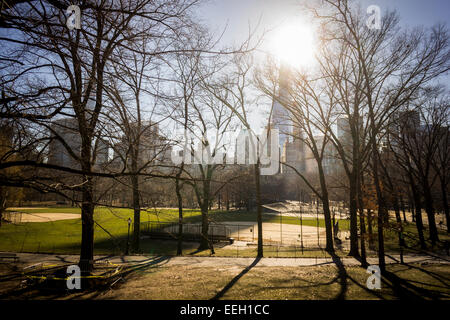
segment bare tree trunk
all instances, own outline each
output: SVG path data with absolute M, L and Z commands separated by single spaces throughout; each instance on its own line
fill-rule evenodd
M 202 222 L 201 233 L 201 237 L 200 244 L 198 250 L 205 250 L 209 248 L 208 233 L 209 224 L 208 221 L 208 214 L 207 203 L 205 209 L 205 204 L 202 204 L 201 209 Z
M 369 209 L 367 210 L 368 214 L 368 227 L 369 243 L 369 247 L 371 250 L 375 250 L 375 247 L 373 235 L 373 226 L 372 222 L 373 220 L 372 211 Z
M 360 225 L 360 232 L 361 254 L 361 263 L 362 267 L 367 267 L 366 253 L 365 242 L 365 232 L 366 234 L 365 228 L 364 209 L 362 193 L 361 182 L 360 174 L 358 174 L 358 205 L 359 209 Z
M 420 196 L 417 189 L 416 188 L 416 187 L 412 182 L 411 187 L 413 195 L 413 198 L 415 205 L 414 204 L 415 210 L 415 215 L 416 225 L 418 232 L 418 233 L 421 249 L 426 249 L 426 245 L 424 236 L 423 231 L 422 212 L 421 214 L 422 208 Z
M 93 217 L 94 211 L 94 207 L 93 186 L 92 177 L 85 175 L 84 178 L 85 182 L 82 187 L 82 203 L 81 210 L 82 230 L 81 249 L 79 265 L 83 275 L 86 275 L 91 273 L 93 269 L 94 237 L 94 221 Z M 91 152 L 90 140 L 85 137 L 82 137 L 82 148 L 81 152 L 82 164 L 82 170 L 85 172 L 91 172 L 91 164 L 90 160 L 91 156 L 90 150 Z
M 404 200 L 402 195 L 400 198 L 401 203 L 400 201 L 400 203 L 403 216 L 403 221 L 406 223 L 407 222 L 406 215 L 405 205 Z
M 427 182 L 425 182 L 424 185 L 423 189 L 424 193 L 426 211 L 428 220 L 429 233 L 431 242 L 433 246 L 436 245 L 436 242 L 439 241 L 437 229 L 435 219 L 435 214 L 434 210 L 433 201 L 430 189 Z
M 412 218 L 412 222 L 416 222 L 415 213 L 416 212 L 414 196 L 410 194 L 409 195 L 409 200 L 408 200 L 410 204 L 410 211 Z
M 377 218 L 378 246 L 378 250 L 379 266 L 381 271 L 385 271 L 385 266 L 384 247 L 384 236 L 383 231 L 384 233 L 383 226 L 384 221 L 383 216 L 384 212 L 384 208 L 379 206 Z
M 136 253 L 139 253 L 140 249 L 140 206 L 139 183 L 139 178 L 137 174 L 133 174 L 131 177 L 132 185 L 133 208 L 134 212 L 134 223 L 133 234 L 132 247 L 132 251 Z
M 259 158 L 254 166 L 255 187 L 256 197 L 257 215 L 258 237 L 257 253 L 257 257 L 263 257 L 263 242 L 262 231 L 263 233 L 262 226 L 262 209 L 260 183 L 260 177 Z
M 403 227 L 401 218 L 400 214 L 400 210 L 398 202 L 398 198 L 399 197 L 395 196 L 393 206 L 394 204 L 394 208 L 396 219 L 398 231 L 399 244 L 402 248 L 403 247 L 405 246 L 405 242 L 403 236 Z
M 211 165 L 207 165 L 206 170 L 206 175 L 204 175 L 204 179 L 202 185 L 201 195 L 198 195 L 199 203 L 201 209 L 202 221 L 202 226 L 201 239 L 200 244 L 198 250 L 205 250 L 209 248 L 211 250 L 211 254 L 214 254 L 214 250 L 213 246 L 212 241 L 209 240 L 208 229 L 209 231 L 209 223 L 208 214 L 210 203 L 210 184 L 212 176 L 213 168 Z M 203 166 L 200 170 L 204 170 Z
M 183 238 L 182 240 L 183 230 L 183 207 L 181 191 L 179 178 L 181 174 L 182 170 L 181 168 L 178 174 L 177 174 L 175 183 L 177 199 L 178 203 L 179 219 L 178 227 L 177 248 L 177 255 L 182 255 L 182 244 Z
M 384 237 L 384 222 L 387 212 L 385 203 L 381 188 L 379 176 L 379 161 L 378 148 L 376 140 L 376 125 L 374 113 L 372 108 L 370 106 L 369 110 L 370 122 L 372 136 L 371 139 L 372 162 L 373 168 L 373 174 L 374 182 L 376 190 L 378 207 L 377 221 L 378 241 L 378 257 L 379 267 L 382 272 L 384 272 L 386 263 L 385 262 Z M 371 103 L 368 104 L 371 106 Z M 370 95 L 369 98 L 370 101 Z
M 324 215 L 326 234 L 326 251 L 330 253 L 334 253 L 333 238 L 332 229 L 331 214 L 330 210 L 329 203 L 328 191 L 325 179 L 323 168 L 321 162 L 318 162 L 319 176 L 321 186 L 322 200 L 323 205 Z
M 447 189 L 445 185 L 441 179 L 441 189 L 443 205 L 445 215 L 446 219 L 447 229 L 447 233 L 450 233 L 450 210 L 447 197 Z
M 350 222 L 350 249 L 349 256 L 359 257 L 358 239 L 357 232 L 358 234 L 357 219 L 357 192 L 356 175 L 356 171 L 354 168 L 349 181 L 350 185 L 349 196 L 349 200 Z

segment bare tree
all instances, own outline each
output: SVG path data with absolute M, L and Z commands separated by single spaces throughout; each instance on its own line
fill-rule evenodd
M 438 136 L 437 139 L 437 147 L 435 156 L 432 160 L 432 165 L 439 179 L 440 184 L 441 198 L 446 219 L 447 233 L 450 233 L 450 212 L 448 195 L 448 191 L 450 171 L 450 133 L 448 120 L 449 118 L 448 111 L 449 113 L 449 100 L 447 95 L 446 95 L 438 100 L 436 106 L 438 108 L 437 112 L 443 114 L 443 119 L 435 119 L 443 122 L 437 125 L 441 128 L 436 128 Z
M 362 102 L 366 105 L 369 133 L 369 141 L 372 165 L 372 174 L 376 189 L 378 205 L 378 220 L 379 264 L 383 271 L 385 267 L 384 252 L 383 219 L 387 214 L 386 201 L 382 191 L 380 176 L 380 167 L 379 138 L 389 116 L 400 107 L 406 104 L 422 85 L 447 71 L 449 66 L 448 34 L 443 26 L 437 26 L 428 33 L 422 30 L 418 30 L 399 32 L 397 15 L 393 12 L 385 13 L 382 19 L 380 29 L 376 30 L 369 29 L 366 25 L 362 14 L 358 10 L 351 6 L 351 2 L 343 0 L 338 2 L 327 1 L 329 12 L 319 16 L 335 27 L 335 32 L 330 34 L 331 38 L 341 41 L 349 48 L 349 55 L 353 61 L 353 65 L 362 81 L 354 84 L 350 87 L 362 93 Z
M 154 171 L 164 174 L 158 167 L 168 148 L 158 129 L 160 123 L 165 118 L 155 119 L 155 115 L 158 111 L 158 91 L 160 79 L 159 63 L 155 61 L 158 57 L 151 54 L 152 50 L 158 48 L 160 40 L 144 34 L 141 39 L 132 44 L 136 49 L 142 50 L 142 52 L 132 52 L 127 56 L 125 52 L 118 57 L 118 61 L 114 61 L 108 71 L 107 81 L 109 85 L 105 87 L 105 93 L 108 98 L 106 102 L 105 111 L 102 116 L 106 128 L 111 131 L 108 135 L 111 139 L 110 143 L 116 156 L 112 163 L 120 159 L 121 167 L 119 172 L 129 172 L 129 182 L 132 193 L 132 205 L 134 212 L 132 249 L 135 253 L 140 251 L 140 222 L 142 193 L 140 180 L 140 173 L 148 173 Z
M 285 81 L 290 84 L 285 95 L 274 94 L 275 90 L 273 89 L 279 81 L 274 81 L 274 70 L 264 76 L 259 75 L 257 82 L 260 90 L 274 101 L 278 101 L 288 112 L 290 120 L 293 124 L 294 128 L 293 138 L 302 141 L 306 147 L 310 150 L 317 164 L 317 168 L 319 183 L 319 187 L 315 187 L 305 174 L 289 164 L 284 162 L 282 164 L 294 171 L 323 203 L 326 234 L 326 250 L 334 254 L 331 214 L 329 202 L 329 195 L 326 177 L 328 173 L 325 163 L 326 159 L 332 157 L 330 153 L 330 135 L 328 131 L 331 126 L 332 112 L 335 101 L 332 90 L 328 90 L 328 84 L 322 81 L 311 79 L 305 74 L 300 71 L 282 72 L 282 68 L 280 71 L 280 77 L 286 77 Z M 321 140 L 317 136 L 318 131 L 322 133 Z
M 256 103 L 256 97 L 251 93 L 252 87 L 251 82 L 253 77 L 252 72 L 253 62 L 250 54 L 238 54 L 233 56 L 220 76 L 213 81 L 203 81 L 203 87 L 232 112 L 232 113 L 239 121 L 247 132 L 251 135 L 256 136 L 253 128 L 251 128 L 249 119 L 251 112 L 251 106 Z M 260 157 L 256 154 L 256 162 L 253 166 L 253 172 L 255 183 L 255 191 L 257 214 L 258 238 L 257 257 L 263 257 L 263 239 L 262 216 L 261 182 L 260 178 L 261 174 L 261 166 Z M 255 145 L 250 146 L 251 150 L 256 151 L 257 147 Z M 268 125 L 267 135 L 270 135 L 270 126 Z
M 433 246 L 439 239 L 435 219 L 435 200 L 431 192 L 433 186 L 436 182 L 438 176 L 443 174 L 446 169 L 437 168 L 437 172 L 433 172 L 433 163 L 438 155 L 443 136 L 445 132 L 448 118 L 448 107 L 446 101 L 439 101 L 432 96 L 434 95 L 422 90 L 419 98 L 410 105 L 415 107 L 410 110 L 406 109 L 401 112 L 396 120 L 399 126 L 393 139 L 391 150 L 395 155 L 397 162 L 409 176 L 410 180 L 416 200 L 416 206 L 421 206 L 419 197 L 422 195 L 425 201 L 425 210 L 427 214 L 430 237 Z M 422 230 L 420 212 L 418 211 L 416 217 L 419 223 L 418 228 Z
M 94 206 L 93 165 L 92 148 L 99 125 L 99 117 L 103 107 L 106 66 L 126 50 L 142 53 L 130 44 L 143 35 L 150 34 L 157 38 L 165 39 L 167 44 L 162 51 L 154 50 L 153 55 L 161 55 L 174 50 L 169 46 L 177 37 L 178 31 L 190 25 L 189 15 L 197 1 L 155 1 L 144 0 L 115 2 L 103 1 L 99 4 L 88 1 L 79 4 L 82 15 L 80 29 L 68 30 L 66 10 L 70 3 L 36 1 L 20 4 L 2 11 L 2 22 L 5 27 L 16 32 L 1 38 L 2 44 L 10 48 L 10 57 L 1 60 L 12 72 L 10 77 L 2 78 L 2 86 L 5 92 L 2 104 L 9 103 L 7 112 L 2 112 L 2 116 L 25 119 L 50 129 L 49 120 L 60 114 L 74 117 L 81 141 L 80 152 L 72 149 L 64 139 L 60 139 L 67 151 L 79 164 L 83 182 L 79 187 L 82 197 L 82 234 L 80 262 L 83 272 L 90 272 L 93 266 L 94 222 L 93 218 Z M 47 73 L 47 78 L 34 77 L 35 70 Z M 16 86 L 17 82 L 29 82 L 27 86 Z M 24 104 L 24 98 L 30 102 Z

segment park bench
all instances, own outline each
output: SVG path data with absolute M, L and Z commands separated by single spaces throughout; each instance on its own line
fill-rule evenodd
M 18 256 L 14 253 L 0 253 L 0 260 L 9 259 L 13 259 L 15 263 L 19 258 L 18 257 Z

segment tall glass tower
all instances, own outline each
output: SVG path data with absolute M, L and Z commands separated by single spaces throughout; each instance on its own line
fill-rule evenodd
M 270 121 L 272 128 L 275 128 L 279 130 L 279 138 L 280 160 L 284 163 L 286 160 L 286 148 L 289 142 L 293 140 L 292 137 L 292 126 L 293 128 L 292 122 L 289 111 L 283 106 L 283 102 L 289 100 L 289 77 L 290 73 L 288 67 L 285 65 L 281 65 L 279 74 L 278 85 L 278 92 L 276 92 L 276 96 L 273 100 L 273 107 L 271 121 Z M 285 172 L 284 166 L 280 166 L 281 173 Z

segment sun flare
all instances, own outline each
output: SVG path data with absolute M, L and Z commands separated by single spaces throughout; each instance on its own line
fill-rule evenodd
M 273 34 L 270 43 L 270 53 L 278 59 L 280 63 L 286 64 L 295 68 L 301 68 L 309 66 L 314 62 L 315 44 L 312 28 L 304 25 L 296 24 L 291 24 L 278 28 Z

